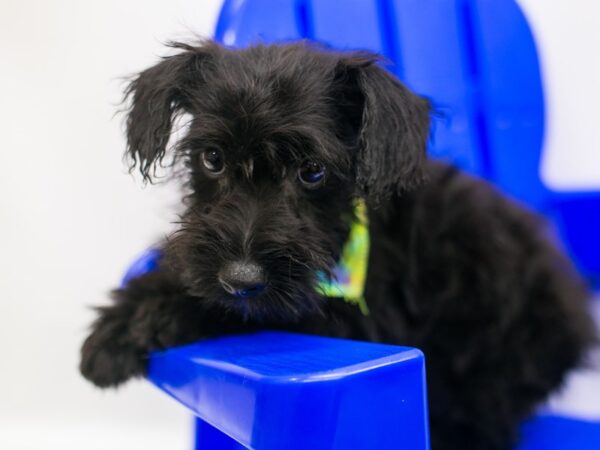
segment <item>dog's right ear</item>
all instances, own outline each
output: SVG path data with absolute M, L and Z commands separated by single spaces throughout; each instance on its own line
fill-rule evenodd
M 137 75 L 131 82 L 125 92 L 125 101 L 129 103 L 126 124 L 127 149 L 125 154 L 131 161 L 131 171 L 137 166 L 145 181 L 152 181 L 153 169 L 165 156 L 173 122 L 178 114 L 190 111 L 191 92 L 202 83 L 202 66 L 218 47 L 216 44 L 208 43 L 197 47 L 179 43 L 172 43 L 168 46 L 181 50 L 178 54 L 164 58 L 161 62 Z
M 395 77 L 377 64 L 379 56 L 365 52 L 357 52 L 352 54 L 344 54 L 338 61 L 334 80 L 336 104 L 342 119 L 342 135 L 346 140 L 355 141 L 357 149 L 356 179 L 360 195 L 376 204 L 391 194 L 404 192 L 417 186 L 425 180 L 426 146 L 429 134 L 430 116 L 430 105 L 429 101 L 413 93 Z

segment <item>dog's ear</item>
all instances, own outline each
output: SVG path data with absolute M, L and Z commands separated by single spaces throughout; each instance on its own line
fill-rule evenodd
M 217 48 L 217 44 L 207 43 L 197 47 L 179 43 L 170 43 L 169 46 L 182 51 L 172 56 L 165 57 L 162 61 L 138 74 L 130 83 L 125 92 L 125 102 L 129 104 L 126 125 L 127 148 L 126 155 L 131 160 L 131 170 L 137 166 L 146 181 L 151 181 L 153 169 L 165 156 L 173 122 L 178 114 L 190 111 L 191 92 L 202 83 L 202 67 Z
M 414 94 L 391 74 L 377 65 L 378 57 L 368 53 L 356 53 L 349 56 L 341 57 L 336 67 L 335 81 L 342 118 L 346 122 L 345 129 L 350 129 L 354 136 L 354 141 L 358 148 L 356 171 L 356 179 L 360 194 L 375 202 L 379 201 L 393 193 L 400 193 L 416 186 L 424 180 L 424 166 L 430 122 L 430 105 L 429 101 Z

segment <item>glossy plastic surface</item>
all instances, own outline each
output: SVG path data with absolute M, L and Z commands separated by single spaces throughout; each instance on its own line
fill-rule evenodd
M 540 170 L 544 133 L 544 98 L 536 45 L 527 20 L 514 0 L 345 0 L 225 0 L 215 38 L 230 46 L 241 47 L 258 42 L 277 42 L 308 38 L 338 49 L 368 49 L 385 55 L 392 62 L 386 66 L 417 92 L 430 98 L 439 114 L 435 119 L 429 152 L 434 157 L 450 161 L 468 171 L 491 181 L 512 197 L 519 199 L 552 219 L 566 247 L 582 272 L 600 288 L 600 196 L 600 192 L 562 193 L 551 191 L 541 181 Z
M 549 415 L 536 417 L 526 422 L 522 429 L 523 443 L 518 446 L 516 450 L 595 450 L 600 449 L 600 420 L 594 421 Z
M 198 430 L 199 445 L 204 442 L 207 448 L 221 448 L 213 442 L 219 438 L 233 449 L 240 448 L 219 434 L 219 430 L 245 447 L 258 450 L 301 449 L 405 449 L 422 450 L 428 449 L 428 436 L 424 362 L 423 354 L 415 349 L 387 345 L 274 332 L 263 332 L 251 335 L 224 337 L 152 354 L 149 367 L 150 380 L 187 407 L 210 426 L 201 423 Z

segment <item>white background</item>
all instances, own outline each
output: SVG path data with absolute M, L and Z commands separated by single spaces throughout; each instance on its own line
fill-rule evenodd
M 600 190 L 600 138 L 599 127 L 600 115 L 598 107 L 600 103 L 600 2 L 596 0 L 519 0 L 534 32 L 541 61 L 547 111 L 546 118 L 546 138 L 541 170 L 542 180 L 550 187 L 558 191 L 572 191 L 590 189 Z
M 77 371 L 79 347 L 93 315 L 88 306 L 105 303 L 108 290 L 115 286 L 132 257 L 167 230 L 176 205 L 177 193 L 173 187 L 146 188 L 127 174 L 121 159 L 124 145 L 120 118 L 113 118 L 123 85 L 119 78 L 152 65 L 164 51 L 161 41 L 198 34 L 212 36 L 221 0 L 134 1 L 0 0 L 0 317 L 0 449 L 71 450 L 190 449 L 192 420 L 180 406 L 144 381 L 132 382 L 118 391 L 101 392 L 82 380 Z
M 140 0 L 89 2 L 62 0 L 0 0 L 0 405 L 0 449 L 102 449 L 190 449 L 190 418 L 177 404 L 144 382 L 133 382 L 116 392 L 99 392 L 83 381 L 77 373 L 78 349 L 93 314 L 86 308 L 106 302 L 106 292 L 115 285 L 134 255 L 168 230 L 178 204 L 175 186 L 144 187 L 127 174 L 120 158 L 124 147 L 120 118 L 113 118 L 122 87 L 120 77 L 145 68 L 163 53 L 161 41 L 212 34 L 221 0 Z M 522 0 L 541 44 L 551 128 L 544 174 L 554 185 L 569 189 L 581 184 L 600 186 L 597 113 L 600 100 L 598 57 L 599 53 L 600 2 L 592 0 L 547 1 Z M 587 411 L 594 402 L 590 396 L 594 378 L 579 385 L 579 396 L 567 402 L 572 411 Z

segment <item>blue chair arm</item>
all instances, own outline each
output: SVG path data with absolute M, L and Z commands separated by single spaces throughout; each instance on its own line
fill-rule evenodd
M 258 450 L 301 449 L 396 449 L 425 450 L 429 448 L 424 363 L 423 353 L 416 349 L 379 344 L 275 332 L 263 332 L 251 335 L 229 336 L 155 353 L 150 358 L 149 379 L 199 417 L 197 449 L 254 449 Z

